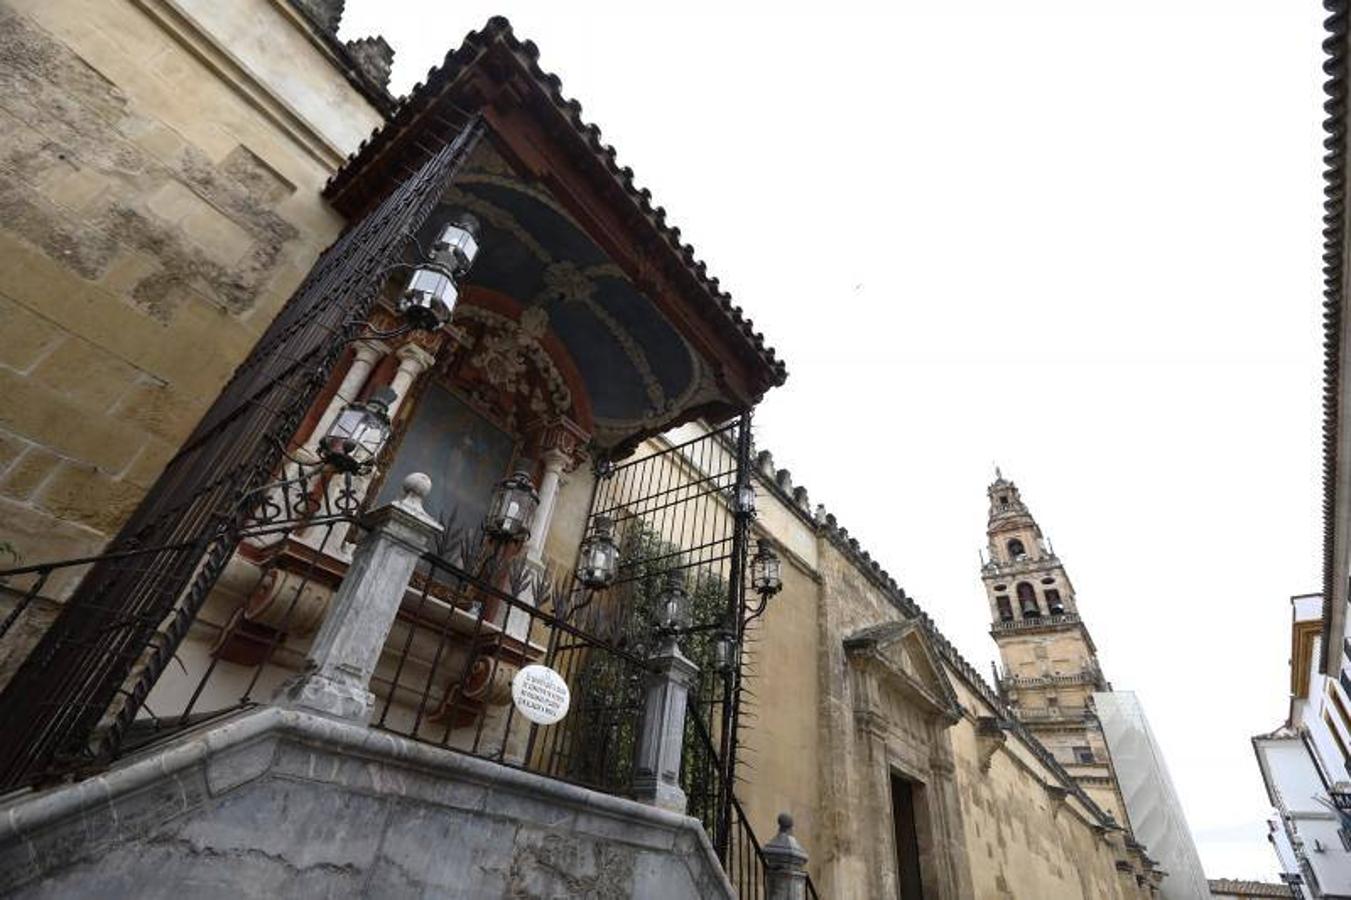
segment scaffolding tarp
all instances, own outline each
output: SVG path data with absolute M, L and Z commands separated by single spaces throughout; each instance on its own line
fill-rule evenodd
M 1201 900 L 1210 896 L 1208 883 L 1161 750 L 1155 740 L 1138 699 L 1133 692 L 1101 692 L 1093 694 L 1095 706 L 1125 803 L 1134 837 L 1167 873 L 1161 887 L 1162 900 Z

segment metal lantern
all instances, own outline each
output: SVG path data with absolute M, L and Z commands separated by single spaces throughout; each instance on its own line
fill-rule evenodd
M 522 462 L 519 469 L 498 485 L 494 491 L 483 527 L 490 537 L 505 541 L 523 541 L 529 538 L 534 515 L 540 499 L 529 474 L 529 464 Z
M 376 391 L 364 401 L 348 404 L 339 414 L 319 444 L 318 453 L 324 461 L 340 471 L 355 473 L 369 471 L 390 432 L 389 408 L 396 398 L 395 393 L 387 386 Z
M 739 653 L 739 647 L 734 630 L 729 627 L 724 627 L 719 629 L 715 637 L 713 649 L 714 653 L 713 667 L 718 674 L 726 674 L 736 669 Z
M 604 588 L 610 585 L 616 577 L 618 564 L 618 547 L 614 537 L 614 521 L 606 516 L 596 516 L 591 534 L 583 540 L 580 549 L 577 577 L 585 587 L 592 589 Z
M 478 219 L 468 212 L 460 212 L 453 217 L 443 229 L 432 249 L 432 257 L 447 267 L 453 277 L 460 277 L 467 273 L 477 256 L 481 232 L 481 227 Z
M 449 322 L 459 293 L 450 272 L 436 263 L 418 268 L 414 271 L 405 290 L 397 304 L 398 312 L 415 328 L 430 331 L 438 329 Z
M 431 261 L 415 269 L 403 294 L 398 301 L 398 311 L 413 327 L 424 330 L 436 330 L 450 321 L 458 296 L 456 281 L 467 273 L 477 256 L 481 229 L 477 219 L 467 212 L 462 212 L 452 219 L 442 230 L 431 250 Z
M 748 515 L 756 513 L 756 495 L 754 485 L 747 483 L 737 490 L 736 500 L 737 512 Z
M 753 589 L 764 598 L 777 594 L 782 588 L 781 561 L 767 540 L 761 539 L 758 543 L 757 550 L 751 560 L 751 581 Z
M 691 614 L 689 597 L 685 587 L 683 574 L 677 569 L 665 573 L 662 589 L 657 598 L 659 622 L 659 627 L 664 630 L 671 631 L 688 628 Z

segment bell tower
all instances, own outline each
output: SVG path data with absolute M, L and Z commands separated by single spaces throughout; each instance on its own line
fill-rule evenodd
M 1107 749 L 1093 709 L 1093 692 L 1110 691 L 1097 660 L 1095 643 L 1081 617 L 1073 585 L 1014 484 L 996 468 L 996 479 L 989 487 L 988 547 L 982 558 L 982 579 L 987 595 L 992 622 L 991 635 L 998 647 L 1002 662 L 998 677 L 999 692 L 1020 722 L 1033 733 L 1103 808 L 1111 812 L 1123 826 L 1127 820 Z

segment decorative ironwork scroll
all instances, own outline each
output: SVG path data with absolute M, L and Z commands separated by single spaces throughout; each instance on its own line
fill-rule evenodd
M 277 473 L 284 450 L 348 343 L 360 335 L 391 264 L 402 257 L 411 234 L 425 221 L 481 135 L 483 127 L 476 116 L 461 124 L 442 149 L 324 252 L 105 553 L 88 574 L 0 696 L 0 722 L 25 724 L 0 730 L 0 790 L 32 782 L 57 760 L 100 759 L 113 754 L 182 640 L 233 551 L 260 496 L 256 491 Z

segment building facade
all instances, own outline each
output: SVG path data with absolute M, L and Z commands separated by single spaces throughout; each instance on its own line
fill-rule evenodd
M 4 891 L 92 890 L 132 895 L 180 870 L 262 896 L 284 890 L 370 895 L 406 876 L 411 892 L 555 893 L 576 884 L 622 897 L 659 884 L 673 896 L 756 895 L 765 885 L 771 823 L 787 809 L 819 897 L 1147 899 L 1166 881 L 1103 779 L 1108 756 L 1099 736 L 1048 726 L 1101 685 L 1071 589 L 1028 514 L 999 512 L 999 565 L 1025 567 L 1009 544 L 1021 540 L 1042 621 L 1012 606 L 1021 629 L 996 629 L 1015 683 L 990 685 L 848 532 L 751 441 L 751 411 L 787 370 L 633 176 L 504 19 L 471 33 L 406 99 L 385 92 L 391 51 L 380 39 L 337 40 L 341 1 L 257 0 L 225 5 L 187 0 L 15 0 L 0 7 L 5 216 L 0 223 L 0 541 L 5 542 L 0 719 L 29 723 L 2 735 Z M 520 672 L 548 665 L 570 687 L 571 711 L 553 725 L 525 720 L 512 696 Z M 771 585 L 758 542 L 782 567 Z
M 1351 788 L 1346 747 L 1351 739 L 1351 705 L 1345 685 L 1320 673 L 1320 651 L 1323 603 L 1319 594 L 1292 597 L 1290 703 L 1287 718 L 1278 729 L 1252 739 L 1262 778 L 1274 810 L 1268 836 L 1281 866 L 1282 876 L 1300 895 L 1310 897 L 1351 897 L 1351 831 L 1338 806 L 1347 807 Z

